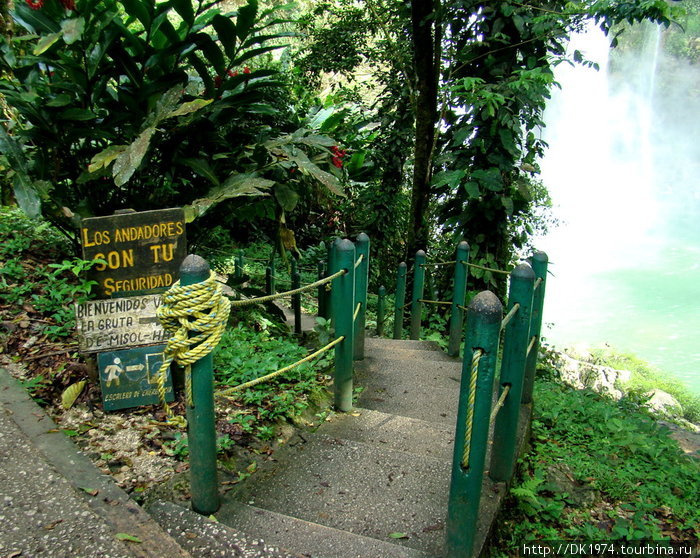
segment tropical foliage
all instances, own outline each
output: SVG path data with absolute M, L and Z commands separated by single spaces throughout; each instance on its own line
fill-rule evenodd
M 0 131 L 0 145 L 11 171 L 16 199 L 29 215 L 43 214 L 66 229 L 76 225 L 76 216 L 102 215 L 126 206 L 138 210 L 185 204 L 190 221 L 225 199 L 274 194 L 283 210 L 292 207 L 290 188 L 307 178 L 341 196 L 340 174 L 332 164 L 334 140 L 301 127 L 302 121 L 285 101 L 290 89 L 270 57 L 293 33 L 278 29 L 286 20 L 278 8 L 260 10 L 256 0 L 251 0 L 234 13 L 225 13 L 215 4 L 177 0 L 157 3 L 153 0 L 78 0 L 76 4 L 51 0 L 16 4 L 15 19 L 24 29 L 2 45 L 0 90 L 7 104 L 5 124 Z

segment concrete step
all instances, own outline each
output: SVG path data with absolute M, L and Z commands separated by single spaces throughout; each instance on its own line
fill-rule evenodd
M 314 523 L 422 551 L 433 557 L 441 555 L 443 545 L 450 476 L 450 465 L 449 461 L 376 447 L 366 443 L 334 438 L 317 433 L 307 442 L 279 450 L 277 465 L 263 468 L 234 492 L 230 497 L 247 504 Z M 407 538 L 393 539 L 391 533 L 403 533 Z M 365 556 L 384 556 L 381 554 L 366 554 Z
M 156 501 L 147 509 L 151 516 L 184 548 L 198 558 L 232 557 L 261 558 L 299 558 L 301 554 L 292 554 L 269 545 L 258 537 L 252 537 L 247 534 L 242 526 L 237 525 L 233 528 L 170 502 Z
M 385 338 L 373 337 L 366 337 L 365 342 L 366 349 L 381 349 L 390 351 L 397 350 L 410 350 L 433 351 L 441 351 L 440 347 L 435 341 L 417 340 L 397 340 Z
M 367 558 L 371 557 L 392 558 L 430 558 L 426 554 L 420 551 L 376 539 L 355 534 L 263 509 L 230 499 L 226 499 L 216 516 L 221 523 L 233 526 L 237 529 L 255 536 L 285 549 L 293 549 L 293 555 L 317 558 Z
M 369 409 L 421 420 L 454 428 L 459 397 L 461 367 L 459 363 L 387 360 L 378 361 L 368 356 L 364 361 L 355 362 L 355 385 L 364 388 L 358 399 L 357 405 Z
M 366 357 L 384 360 L 415 360 L 430 361 L 460 363 L 460 359 L 448 356 L 446 352 L 439 350 L 411 349 L 403 348 L 393 348 L 389 346 L 387 347 L 373 347 L 365 350 Z
M 454 427 L 433 424 L 422 420 L 389 414 L 374 410 L 356 407 L 352 413 L 334 414 L 319 428 L 318 432 L 329 437 L 362 442 L 378 447 L 441 459 L 448 461 L 452 458 L 454 442 Z

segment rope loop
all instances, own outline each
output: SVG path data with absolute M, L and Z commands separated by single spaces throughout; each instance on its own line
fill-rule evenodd
M 463 450 L 462 467 L 466 469 L 469 465 L 470 452 L 471 448 L 471 441 L 473 429 L 475 401 L 476 393 L 476 386 L 478 375 L 478 371 L 480 360 L 484 353 L 483 349 L 478 348 L 474 350 L 472 357 L 470 378 L 468 406 L 467 410 L 465 438 Z
M 185 387 L 188 406 L 193 407 L 191 383 L 191 365 L 210 353 L 218 344 L 225 329 L 232 304 L 223 294 L 212 272 L 207 280 L 183 287 L 178 280 L 162 297 L 162 304 L 157 310 L 157 315 L 165 331 L 169 334 L 163 362 L 156 376 L 156 383 L 160 402 L 166 414 L 167 422 L 184 427 L 186 423 L 184 417 L 177 417 L 165 400 L 165 383 L 168 368 L 173 361 L 185 368 Z

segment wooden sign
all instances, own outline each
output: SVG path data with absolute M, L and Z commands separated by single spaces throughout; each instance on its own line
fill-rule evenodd
M 161 295 L 144 295 L 135 297 L 94 300 L 75 305 L 76 325 L 80 351 L 87 353 L 165 342 L 167 337 L 156 315 L 156 311 L 162 302 Z
M 99 283 L 96 289 L 98 296 L 107 297 L 165 290 L 177 280 L 179 267 L 186 255 L 185 218 L 182 208 L 126 213 L 116 215 L 82 219 L 81 238 L 84 260 L 100 259 L 106 262 L 91 269 L 91 278 Z
M 104 410 L 109 411 L 149 404 L 154 404 L 159 402 L 158 390 L 156 378 L 163 360 L 163 352 L 166 345 L 145 346 L 127 350 L 106 352 L 98 354 L 98 364 L 103 397 Z M 165 385 L 166 401 L 173 401 L 174 395 L 171 377 L 168 371 Z

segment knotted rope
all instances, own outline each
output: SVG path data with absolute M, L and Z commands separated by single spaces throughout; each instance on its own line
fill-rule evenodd
M 462 467 L 466 469 L 469 467 L 469 462 L 474 418 L 474 414 L 476 391 L 476 387 L 478 375 L 479 362 L 484 353 L 482 349 L 475 349 L 472 357 L 470 374 L 469 395 L 467 411 L 465 437 L 463 450 Z
M 222 292 L 212 272 L 207 280 L 187 286 L 181 286 L 179 280 L 162 296 L 162 304 L 157 311 L 157 315 L 165 331 L 170 335 L 164 354 L 164 359 L 156 377 L 159 399 L 167 417 L 167 422 L 181 426 L 186 426 L 186 419 L 175 415 L 165 399 L 165 384 L 168 367 L 174 361 L 185 368 L 185 387 L 187 403 L 192 408 L 191 365 L 211 352 L 218 344 L 224 331 L 230 311 L 231 303 Z

